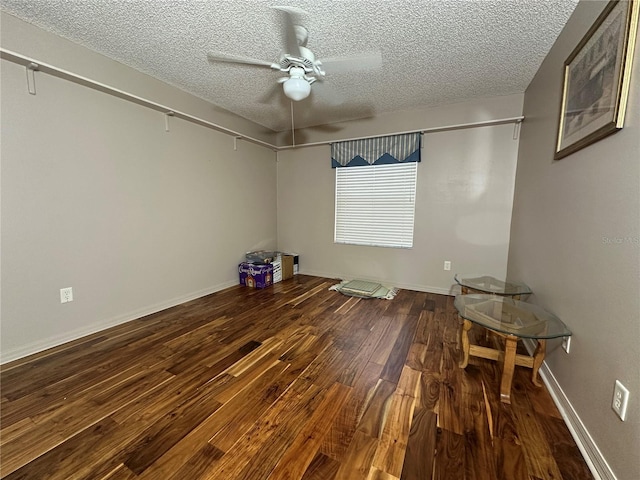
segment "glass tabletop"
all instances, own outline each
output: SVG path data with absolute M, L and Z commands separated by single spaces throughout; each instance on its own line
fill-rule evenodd
M 486 275 L 468 274 L 456 274 L 453 279 L 460 285 L 478 291 L 500 295 L 523 295 L 532 293 L 531 289 L 524 283 L 516 282 L 510 282 L 502 281 L 491 276 Z
M 454 305 L 460 316 L 472 322 L 498 332 L 523 338 L 545 339 L 570 336 L 571 332 L 559 318 L 536 305 L 520 301 L 507 297 L 483 294 L 456 295 Z

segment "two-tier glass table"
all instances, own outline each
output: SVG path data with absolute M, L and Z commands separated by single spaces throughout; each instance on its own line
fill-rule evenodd
M 532 293 L 531 289 L 524 283 L 502 281 L 491 276 L 486 275 L 468 274 L 456 274 L 454 278 L 461 287 L 462 294 L 475 293 L 481 293 L 512 297 L 520 301 L 521 295 L 526 295 Z
M 532 382 L 537 386 L 541 386 L 538 376 L 538 371 L 544 359 L 547 339 L 570 336 L 572 334 L 559 318 L 538 306 L 503 296 L 481 294 L 457 295 L 453 303 L 463 321 L 461 332 L 461 340 L 463 351 L 463 358 L 460 363 L 460 368 L 466 368 L 470 356 L 502 362 L 503 366 L 500 388 L 500 398 L 502 402 L 509 403 L 513 375 L 516 365 L 532 368 Z M 474 323 L 493 332 L 500 338 L 504 338 L 504 350 L 470 344 L 468 333 Z M 516 354 L 517 343 L 522 337 L 537 340 L 537 346 L 533 356 Z

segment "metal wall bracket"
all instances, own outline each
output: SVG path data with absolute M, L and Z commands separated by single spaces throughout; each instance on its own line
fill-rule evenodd
M 165 131 L 168 132 L 170 131 L 169 121 L 169 117 L 172 117 L 176 114 L 172 111 L 169 111 L 165 113 Z
M 513 140 L 518 140 L 520 132 L 522 121 L 523 120 L 516 120 L 514 124 Z
M 26 71 L 27 83 L 28 93 L 32 95 L 36 95 L 35 71 L 39 70 L 39 64 L 32 62 L 26 65 Z

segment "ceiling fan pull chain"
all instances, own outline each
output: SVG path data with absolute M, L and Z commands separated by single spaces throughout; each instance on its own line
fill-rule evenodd
M 291 117 L 292 135 L 292 146 L 295 147 L 295 137 L 294 118 L 294 112 L 293 101 L 290 102 L 291 113 Z

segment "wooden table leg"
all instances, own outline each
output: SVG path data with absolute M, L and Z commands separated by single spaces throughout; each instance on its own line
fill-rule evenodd
M 538 339 L 538 343 L 536 349 L 534 353 L 534 357 L 532 369 L 532 383 L 537 386 L 541 388 L 542 384 L 540 381 L 538 373 L 539 369 L 543 362 L 545 357 L 546 345 L 546 339 Z
M 469 341 L 468 333 L 472 326 L 472 322 L 468 320 L 464 319 L 461 329 L 461 340 L 463 353 L 463 357 L 459 365 L 461 369 L 462 368 L 466 368 L 468 364 L 470 344 Z
M 500 390 L 500 398 L 503 403 L 511 404 L 510 397 L 512 381 L 515 368 L 516 350 L 518 338 L 512 335 L 507 335 L 505 338 L 505 343 L 504 362 Z

